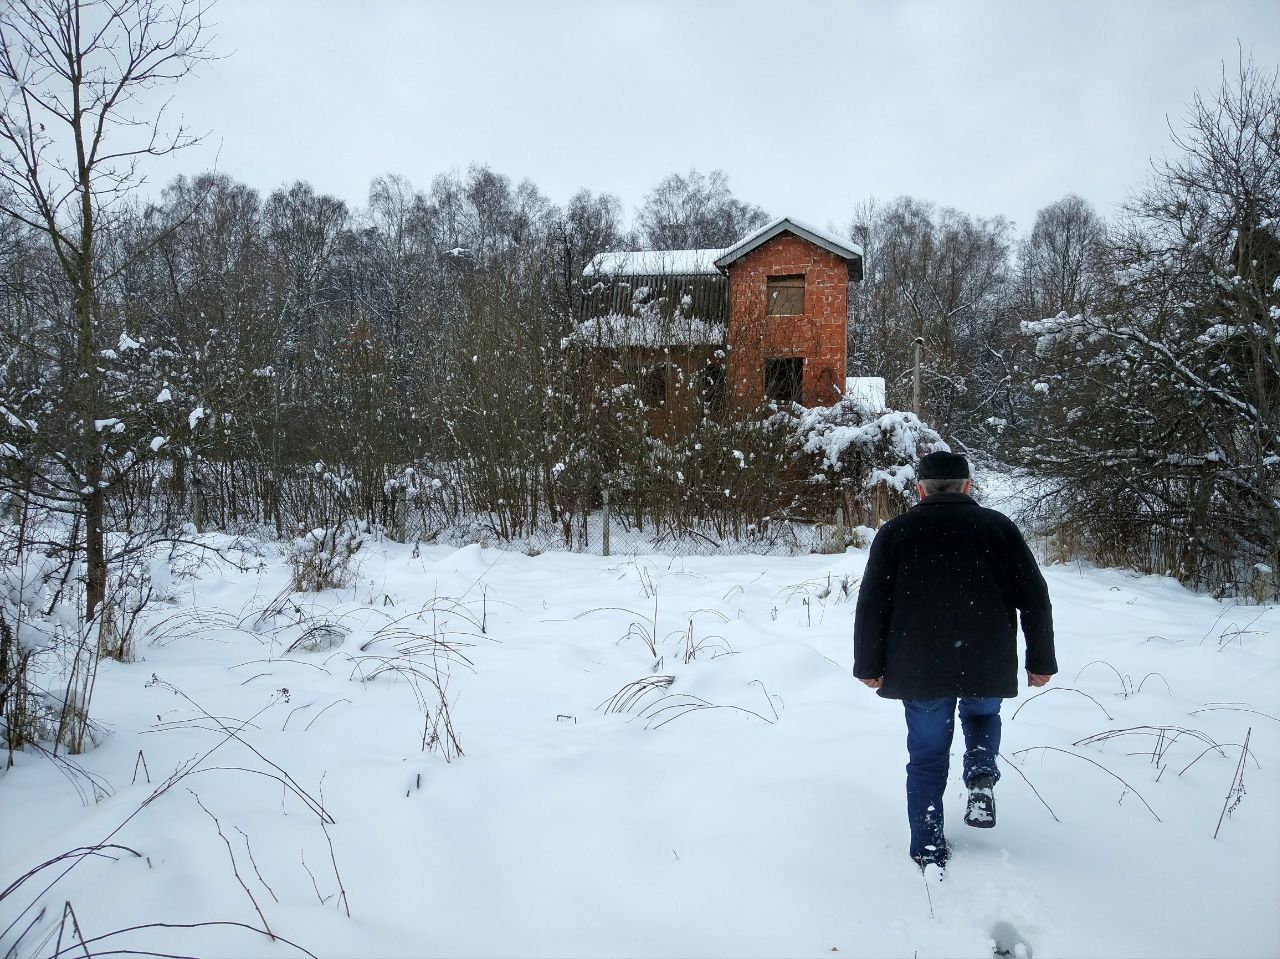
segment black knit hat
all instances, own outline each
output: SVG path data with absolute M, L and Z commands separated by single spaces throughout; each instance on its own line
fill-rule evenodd
M 960 479 L 966 479 L 970 477 L 968 462 L 964 456 L 944 451 L 936 451 L 926 455 L 919 460 L 916 470 L 916 475 L 918 480 L 933 479 L 943 480 Z

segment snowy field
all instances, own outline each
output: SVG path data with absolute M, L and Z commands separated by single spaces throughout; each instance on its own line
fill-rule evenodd
M 290 956 L 304 953 L 232 925 L 114 931 L 145 924 L 240 923 L 269 929 L 318 956 L 991 956 L 997 943 L 1018 956 L 1278 956 L 1280 941 L 1280 610 L 1222 604 L 1163 579 L 1073 566 L 1046 569 L 1056 613 L 1061 673 L 1045 692 L 1006 703 L 998 829 L 983 832 L 962 826 L 957 748 L 946 802 L 955 858 L 944 880 L 927 881 L 908 858 L 903 785 L 906 754 L 901 706 L 878 698 L 850 677 L 853 603 L 867 551 L 796 557 L 616 558 L 373 544 L 360 553 L 359 585 L 335 593 L 288 595 L 289 570 L 274 545 L 244 542 L 230 552 L 248 571 L 213 563 L 167 584 L 167 601 L 150 610 L 135 663 L 102 665 L 93 704 L 101 743 L 77 760 L 95 782 L 29 753 L 0 778 L 0 890 L 52 856 L 107 840 L 124 848 L 45 869 L 0 902 L 0 954 L 45 909 L 12 956 L 54 955 L 59 917 L 70 901 L 93 956 L 128 950 L 191 956 Z M 444 686 L 461 757 L 453 758 L 434 683 Z M 1233 790 L 1247 733 L 1244 791 Z M 143 806 L 175 770 L 187 774 Z

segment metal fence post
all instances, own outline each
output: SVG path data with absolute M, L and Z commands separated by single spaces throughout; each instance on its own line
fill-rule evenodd
M 402 543 L 407 541 L 407 506 L 405 490 L 398 490 L 393 505 L 393 515 L 394 535 L 397 540 Z
M 611 521 L 610 500 L 610 494 L 607 487 L 602 492 L 602 554 L 605 558 L 610 556 L 610 525 Z

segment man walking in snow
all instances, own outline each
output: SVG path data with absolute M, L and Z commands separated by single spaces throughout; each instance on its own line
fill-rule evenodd
M 910 856 L 923 868 L 930 864 L 945 866 L 949 853 L 944 834 L 943 797 L 947 780 L 957 704 L 965 741 L 963 775 L 969 794 L 965 823 L 981 828 L 995 826 L 994 786 L 1000 775 L 995 761 L 1000 744 L 1000 700 L 1018 695 L 1017 619 L 1019 611 L 1026 642 L 1025 667 L 1029 686 L 1043 686 L 1057 670 L 1050 604 L 1046 583 L 1018 528 L 1003 514 L 980 506 L 969 496 L 970 474 L 965 457 L 947 452 L 931 452 L 917 466 L 919 504 L 881 527 L 873 542 L 859 592 L 854 629 L 854 676 L 885 698 L 903 700 L 907 727 L 907 809 L 911 835 Z

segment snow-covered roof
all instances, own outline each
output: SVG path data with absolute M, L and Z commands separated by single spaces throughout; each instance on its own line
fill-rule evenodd
M 572 343 L 612 348 L 720 345 L 726 341 L 724 324 L 678 315 L 663 317 L 656 311 L 645 311 L 638 315 L 611 314 L 586 320 L 561 342 L 563 348 Z
M 782 217 L 760 228 L 728 248 L 716 248 L 666 251 L 617 251 L 598 254 L 588 264 L 582 273 L 584 277 L 719 275 L 733 262 L 783 232 L 790 232 L 848 261 L 861 263 L 863 252 L 860 246 L 829 232 L 787 217 Z
M 782 217 L 760 228 L 724 251 L 715 262 L 716 267 L 724 268 L 782 232 L 790 232 L 849 261 L 861 261 L 864 252 L 860 246 L 836 235 L 790 218 Z
M 594 257 L 583 271 L 583 276 L 648 276 L 671 275 L 720 275 L 715 261 L 726 251 L 721 248 L 666 251 L 621 251 L 601 253 Z

